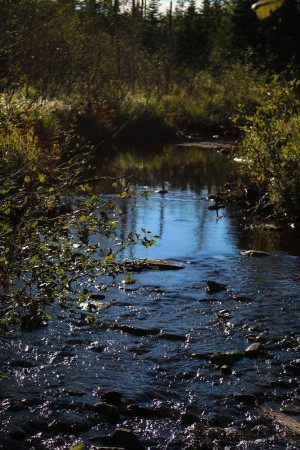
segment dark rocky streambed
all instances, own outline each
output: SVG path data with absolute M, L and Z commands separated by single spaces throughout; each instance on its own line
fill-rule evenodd
M 127 199 L 119 201 L 124 213 L 120 233 L 137 232 L 144 227 L 161 236 L 156 245 L 147 250 L 141 245 L 128 248 L 121 257 L 133 260 L 146 257 L 151 260 L 164 259 L 185 266 L 178 270 L 143 270 L 139 273 L 130 273 L 137 281 L 132 284 L 123 284 L 121 276 L 103 299 L 99 284 L 86 281 L 88 287 L 96 294 L 85 307 L 92 313 L 102 309 L 100 322 L 92 327 L 58 309 L 48 310 L 55 317 L 46 327 L 1 341 L 1 369 L 7 378 L 1 378 L 0 402 L 1 410 L 0 449 L 64 449 L 82 443 L 86 449 L 114 447 L 121 449 L 300 449 L 299 421 L 300 417 L 300 326 L 300 247 L 299 234 L 292 228 L 282 232 L 259 228 L 243 229 L 229 209 L 210 210 L 211 201 L 205 198 L 214 193 L 233 177 L 233 163 L 224 155 L 208 148 L 168 146 L 154 151 L 135 149 L 112 152 L 99 163 L 99 172 L 103 173 L 103 165 L 109 167 L 108 174 L 134 175 L 133 186 L 140 191 L 154 192 L 147 199 L 140 197 L 136 208 L 129 208 Z M 256 257 L 241 252 L 253 249 L 270 253 L 265 256 Z M 154 191 L 162 188 L 167 191 L 163 194 Z

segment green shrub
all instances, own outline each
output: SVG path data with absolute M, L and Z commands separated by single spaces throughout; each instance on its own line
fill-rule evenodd
M 241 112 L 235 119 L 244 121 L 245 125 L 241 127 L 244 133 L 244 138 L 240 148 L 241 155 L 250 160 L 250 170 L 258 181 L 267 185 L 271 200 L 277 209 L 298 215 L 300 208 L 300 103 L 297 93 L 299 82 L 295 80 L 288 83 L 281 83 L 276 76 L 262 91 L 263 105 L 256 108 L 255 114 L 247 116 Z

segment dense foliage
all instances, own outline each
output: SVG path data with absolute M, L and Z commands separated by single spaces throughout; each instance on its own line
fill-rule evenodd
M 282 83 L 276 78 L 261 91 L 264 98 L 263 105 L 256 108 L 255 114 L 243 116 L 242 110 L 235 120 L 240 120 L 241 116 L 246 124 L 242 128 L 245 134 L 240 150 L 243 156 L 249 159 L 250 169 L 252 175 L 260 184 L 265 185 L 272 202 L 278 209 L 291 217 L 299 217 L 300 208 L 300 102 L 297 93 L 298 82 Z
M 131 187 L 114 180 L 110 190 L 116 194 L 105 198 L 94 193 L 85 181 L 89 173 L 88 153 L 78 139 L 67 134 L 59 147 L 55 141 L 45 140 L 45 133 L 39 134 L 39 125 L 31 111 L 16 103 L 11 103 L 3 94 L 1 103 L 0 150 L 0 326 L 0 332 L 7 333 L 20 328 L 28 330 L 33 329 L 43 324 L 45 319 L 51 319 L 51 315 L 44 316 L 44 308 L 55 301 L 63 307 L 83 315 L 83 320 L 90 321 L 95 320 L 91 315 L 82 313 L 76 307 L 90 294 L 90 284 L 94 279 L 99 289 L 103 283 L 105 290 L 109 283 L 108 278 L 124 272 L 115 256 L 126 246 L 139 241 L 147 247 L 154 243 L 151 235 L 142 229 L 140 234 L 130 233 L 122 239 L 116 240 L 116 231 L 122 211 L 115 207 L 115 199 L 119 197 L 130 197 L 132 193 Z M 75 153 L 69 150 L 72 143 L 75 148 Z M 130 280 L 125 271 L 125 281 Z M 105 281 L 100 279 L 105 275 Z

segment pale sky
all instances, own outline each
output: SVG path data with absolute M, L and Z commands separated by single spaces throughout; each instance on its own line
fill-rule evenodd
M 160 0 L 161 9 L 162 11 L 166 11 L 166 9 L 169 9 L 170 5 L 170 0 Z M 176 0 L 173 0 L 172 10 L 173 12 L 175 11 L 176 3 L 177 3 Z M 199 7 L 202 2 L 202 0 L 196 0 L 196 3 L 198 7 Z

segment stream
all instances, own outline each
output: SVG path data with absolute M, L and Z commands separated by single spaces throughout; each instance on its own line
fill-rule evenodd
M 0 449 L 67 449 L 81 442 L 88 449 L 112 447 L 130 449 L 300 449 L 300 438 L 292 426 L 300 417 L 299 349 L 300 345 L 300 238 L 296 230 L 275 231 L 241 225 L 231 208 L 209 209 L 212 204 L 209 195 L 215 194 L 236 177 L 236 167 L 229 157 L 213 149 L 196 146 L 150 144 L 144 147 L 110 148 L 97 159 L 98 175 L 120 176 L 131 181 L 133 190 L 150 194 L 147 199 L 140 194 L 135 207 L 131 207 L 131 199 L 119 199 L 119 206 L 123 211 L 119 233 L 121 238 L 131 231 L 138 234 L 143 227 L 160 236 L 155 245 L 147 249 L 139 244 L 125 249 L 120 257 L 131 260 L 140 258 L 161 259 L 184 265 L 181 270 L 146 270 L 135 275 L 133 284 L 125 284 L 122 277 L 116 279 L 114 287 L 104 294 L 109 307 L 102 311 L 99 323 L 91 327 L 55 307 L 48 310 L 56 318 L 47 326 L 0 342 L 2 369 L 7 377 L 0 380 Z M 208 279 L 225 285 L 223 291 L 211 293 L 206 290 Z M 269 252 L 267 257 L 250 257 L 241 253 L 251 249 Z M 121 427 L 132 431 L 131 436 L 117 438 L 114 432 Z M 255 350 L 246 351 L 252 344 L 259 344 Z M 96 283 L 93 287 L 95 293 L 102 292 Z M 165 188 L 165 193 L 154 192 Z

